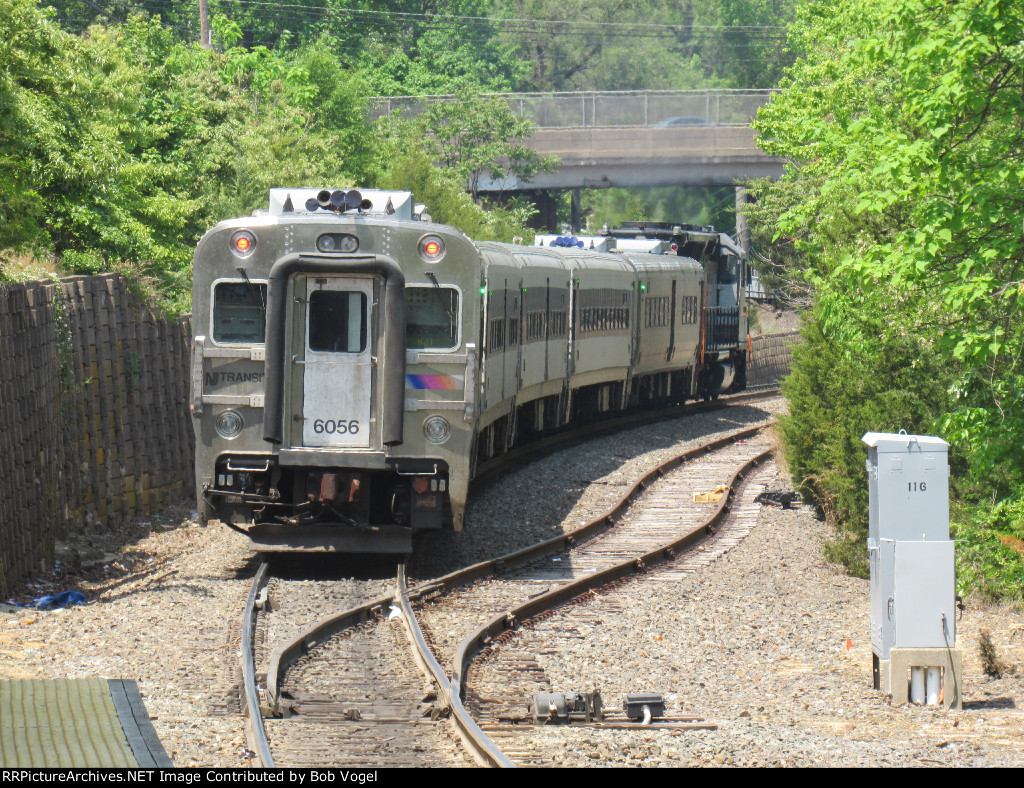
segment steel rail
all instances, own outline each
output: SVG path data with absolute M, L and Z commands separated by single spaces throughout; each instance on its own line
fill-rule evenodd
M 768 399 L 779 394 L 781 387 L 776 384 L 772 384 L 707 402 L 695 402 L 647 411 L 632 412 L 597 422 L 571 428 L 559 433 L 515 447 L 481 464 L 473 474 L 473 482 L 478 482 L 515 463 L 544 456 L 564 448 L 601 436 L 615 433 L 622 430 L 671 418 L 682 417 L 695 413 L 713 411 L 744 403 Z
M 744 477 L 748 471 L 769 457 L 773 451 L 767 450 L 745 462 L 734 474 L 728 484 L 729 488 L 713 514 L 704 522 L 682 537 L 641 556 L 636 556 L 607 569 L 586 576 L 528 600 L 520 605 L 494 617 L 466 637 L 460 645 L 453 659 L 451 679 L 451 700 L 453 715 L 465 712 L 462 703 L 466 671 L 475 654 L 492 643 L 500 635 L 516 629 L 531 618 L 559 607 L 582 595 L 614 582 L 633 577 L 650 567 L 674 559 L 679 552 L 696 543 L 711 533 L 713 528 L 727 513 L 736 483 Z M 632 488 L 635 493 L 642 490 L 646 482 L 662 474 L 665 465 L 648 474 Z M 679 464 L 671 461 L 665 466 Z
M 431 676 L 438 690 L 439 697 L 452 712 L 454 724 L 464 743 L 478 762 L 484 766 L 510 768 L 515 765 L 482 730 L 457 699 L 453 700 L 450 680 L 427 642 L 414 612 L 406 583 L 405 566 L 401 564 L 398 571 L 398 592 L 396 597 L 402 611 L 402 617 L 413 648 L 422 669 Z
M 268 582 L 269 566 L 268 562 L 262 562 L 252 582 L 244 610 L 242 626 L 241 662 L 246 710 L 246 736 L 251 748 L 264 768 L 275 768 L 263 719 L 256 676 L 255 659 L 255 627 L 257 603 Z
M 704 445 L 682 452 L 648 473 L 627 490 L 606 514 L 563 534 L 494 559 L 489 559 L 416 586 L 409 591 L 409 599 L 416 600 L 436 592 L 443 592 L 476 580 L 504 573 L 543 557 L 572 547 L 606 529 L 614 518 L 626 508 L 633 497 L 654 478 L 691 459 L 733 442 L 753 435 L 764 429 L 763 425 L 735 431 Z M 280 684 L 284 675 L 293 663 L 312 648 L 326 641 L 339 632 L 363 622 L 377 615 L 385 615 L 395 601 L 395 595 L 388 595 L 371 601 L 338 614 L 326 617 L 273 652 L 268 666 L 267 681 L 267 697 L 274 712 L 280 712 Z
M 520 621 L 563 603 L 588 590 L 631 575 L 644 568 L 672 558 L 676 552 L 699 540 L 725 515 L 732 496 L 731 488 L 744 473 L 772 453 L 768 449 L 743 465 L 731 478 L 729 491 L 709 518 L 680 539 L 616 566 L 534 598 L 522 605 L 489 621 L 464 640 L 455 656 L 451 679 L 433 655 L 412 610 L 412 602 L 442 593 L 482 578 L 499 576 L 551 554 L 563 551 L 595 536 L 613 525 L 616 519 L 652 482 L 686 462 L 761 432 L 765 424 L 730 433 L 698 447 L 681 452 L 643 475 L 603 514 L 567 533 L 508 554 L 467 567 L 410 589 L 406 588 L 404 565 L 399 568 L 396 593 L 323 619 L 311 628 L 275 650 L 271 658 L 267 676 L 267 696 L 274 713 L 282 713 L 280 686 L 286 672 L 302 655 L 339 632 L 377 616 L 384 616 L 394 605 L 400 609 L 418 661 L 437 686 L 438 696 L 451 711 L 454 723 L 467 748 L 481 764 L 500 767 L 515 766 L 482 730 L 462 704 L 465 670 L 473 654 L 496 636 L 516 627 Z
M 276 713 L 281 713 L 281 683 L 287 670 L 301 657 L 316 646 L 325 642 L 338 633 L 376 617 L 385 615 L 394 603 L 394 595 L 384 596 L 340 613 L 323 618 L 309 629 L 275 649 L 270 659 L 267 675 L 267 696 L 272 710 Z

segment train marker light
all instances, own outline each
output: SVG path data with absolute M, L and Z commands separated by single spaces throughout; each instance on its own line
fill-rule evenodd
M 247 230 L 242 230 L 233 234 L 231 238 L 231 247 L 233 252 L 237 255 L 243 257 L 248 257 L 255 250 L 256 240 L 254 234 Z
M 426 235 L 420 239 L 418 247 L 420 256 L 426 261 L 432 263 L 438 262 L 444 257 L 445 249 L 444 242 L 439 236 L 433 235 Z

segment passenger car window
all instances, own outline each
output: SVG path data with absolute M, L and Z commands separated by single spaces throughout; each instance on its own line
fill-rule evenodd
M 312 351 L 358 353 L 366 348 L 366 329 L 367 295 L 360 291 L 318 290 L 311 293 L 309 301 L 309 347 Z
M 220 282 L 215 285 L 213 304 L 213 337 L 216 342 L 255 344 L 265 342 L 265 308 L 267 293 L 267 285 L 247 282 Z
M 406 302 L 406 346 L 410 349 L 452 349 L 459 345 L 459 292 L 452 287 L 428 287 L 407 287 L 405 292 Z

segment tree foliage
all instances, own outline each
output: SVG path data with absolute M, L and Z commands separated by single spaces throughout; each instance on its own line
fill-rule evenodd
M 822 331 L 845 356 L 880 356 L 892 341 L 914 341 L 922 358 L 951 374 L 942 413 L 904 425 L 910 431 L 939 431 L 967 463 L 972 479 L 999 498 L 1019 489 L 1024 476 L 1024 405 L 1019 394 L 1024 384 L 1022 298 L 1024 294 L 1024 138 L 1021 131 L 1024 114 L 1024 7 L 1011 0 L 967 0 L 935 3 L 922 0 L 888 0 L 867 6 L 844 0 L 805 6 L 793 31 L 792 43 L 801 56 L 789 73 L 782 95 L 758 113 L 757 126 L 764 149 L 793 163 L 787 175 L 776 187 L 762 184 L 758 191 L 760 217 L 771 221 L 779 236 L 805 257 L 805 277 L 816 291 Z M 906 384 L 922 386 L 917 377 Z
M 235 0 L 210 0 L 213 49 L 200 47 L 197 5 L 151 0 L 97 4 L 66 0 L 0 0 L 4 37 L 0 44 L 0 276 L 6 259 L 47 258 L 60 273 L 118 270 L 149 279 L 174 308 L 186 308 L 190 260 L 196 240 L 214 222 L 264 206 L 268 187 L 320 183 L 371 186 L 415 181 L 420 199 L 431 193 L 448 206 L 434 212 L 490 238 L 523 234 L 521 221 L 530 212 L 518 202 L 490 215 L 449 191 L 454 183 L 474 194 L 482 177 L 527 176 L 549 167 L 522 143 L 530 129 L 498 102 L 479 99 L 479 92 L 530 88 L 697 87 L 743 80 L 741 67 L 728 65 L 748 45 L 763 67 L 773 33 L 762 30 L 775 3 L 787 8 L 791 0 L 719 0 L 701 4 L 643 0 L 570 6 L 500 0 L 399 0 L 321 0 L 281 7 Z M 413 124 L 369 125 L 363 111 L 372 95 L 454 93 L 460 100 L 435 107 Z M 717 58 L 727 44 L 733 56 Z M 424 160 L 444 165 L 423 169 Z
M 192 251 L 201 234 L 219 220 L 264 207 L 269 187 L 316 184 L 377 186 L 390 176 L 391 163 L 381 154 L 389 146 L 389 130 L 370 126 L 365 117 L 366 79 L 333 54 L 333 40 L 326 36 L 289 51 L 240 46 L 241 32 L 222 24 L 223 53 L 184 43 L 156 18 L 131 17 L 124 25 L 94 26 L 81 37 L 65 33 L 31 0 L 1 0 L 0 8 L 11 20 L 8 37 L 0 43 L 0 227 L 0 249 L 51 255 L 61 273 L 89 273 L 117 270 L 150 280 L 169 308 L 187 308 Z M 492 110 L 477 116 L 460 107 L 460 120 L 471 122 L 471 135 L 460 135 L 454 180 L 429 167 L 420 190 L 443 192 L 453 182 L 474 181 L 480 166 L 503 167 L 493 157 L 512 153 L 512 167 L 525 168 L 528 158 L 514 156 L 520 148 L 500 135 L 527 132 Z M 421 128 L 403 139 L 403 153 L 413 158 L 437 154 Z M 475 209 L 450 214 L 474 227 L 489 224 Z M 513 210 L 494 218 L 502 234 L 525 213 Z
M 532 123 L 516 116 L 503 99 L 480 95 L 479 91 L 466 88 L 457 92 L 451 101 L 432 102 L 413 122 L 404 123 L 396 117 L 394 132 L 409 144 L 420 141 L 430 157 L 450 171 L 475 200 L 478 196 L 481 178 L 485 175 L 497 183 L 510 176 L 527 182 L 538 173 L 556 171 L 558 159 L 540 156 L 526 144 L 534 129 Z
M 580 197 L 584 212 L 589 214 L 591 227 L 595 232 L 604 225 L 615 227 L 626 221 L 644 221 L 682 223 L 714 226 L 717 230 L 733 234 L 735 225 L 735 188 L 731 186 L 718 187 L 697 187 L 686 189 L 674 187 L 654 187 L 635 189 L 614 188 L 584 191 Z
M 379 95 L 448 94 L 465 85 L 483 85 L 488 91 L 539 90 L 683 89 L 710 86 L 749 88 L 773 86 L 791 57 L 783 45 L 783 26 L 791 19 L 795 0 L 575 0 L 557 3 L 545 0 L 318 0 L 281 6 L 237 0 L 208 0 L 214 46 L 288 50 L 327 34 L 334 41 L 330 53 L 361 69 L 371 93 Z M 113 0 L 101 6 L 79 0 L 49 0 L 70 30 L 83 30 L 92 22 L 107 25 L 139 12 L 158 17 L 184 41 L 199 41 L 198 4 L 153 0 Z
M 793 371 L 783 386 L 790 412 L 779 420 L 787 461 L 795 483 L 818 507 L 828 523 L 836 529 L 836 539 L 827 547 L 830 557 L 849 566 L 855 575 L 867 577 L 866 535 L 868 528 L 868 485 L 862 436 L 868 432 L 895 432 L 934 422 L 947 402 L 946 392 L 951 376 L 921 338 L 905 333 L 887 333 L 879 320 L 863 315 L 861 330 L 879 337 L 874 346 L 850 346 L 836 339 L 834 332 L 813 314 L 806 317 L 802 343 L 794 348 Z
M 782 46 L 784 25 L 791 15 L 794 3 L 789 0 L 714 0 L 710 2 L 655 0 L 570 0 L 558 3 L 541 0 L 501 0 L 500 9 L 508 23 L 500 29 L 505 40 L 518 42 L 522 56 L 532 64 L 532 72 L 525 79 L 525 88 L 541 91 L 658 89 L 689 89 L 707 87 L 757 88 L 773 86 L 790 58 Z

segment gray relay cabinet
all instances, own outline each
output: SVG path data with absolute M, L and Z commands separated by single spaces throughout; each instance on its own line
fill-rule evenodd
M 862 437 L 869 448 L 867 467 L 869 486 L 869 535 L 868 546 L 871 575 L 871 632 L 875 687 L 892 693 L 897 702 L 924 693 L 924 681 L 928 681 L 930 698 L 933 684 L 940 682 L 935 692 L 945 705 L 959 704 L 959 652 L 955 652 L 955 581 L 954 544 L 949 538 L 948 509 L 948 444 L 939 438 L 904 434 L 868 433 Z M 920 689 L 907 684 L 920 681 Z
M 948 444 L 940 438 L 900 434 L 868 433 L 862 437 L 869 448 L 867 464 L 870 504 L 869 538 L 876 542 L 880 539 L 905 540 L 948 540 Z

